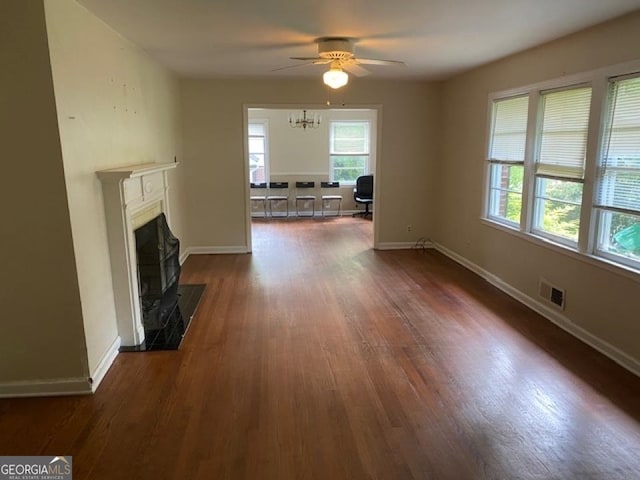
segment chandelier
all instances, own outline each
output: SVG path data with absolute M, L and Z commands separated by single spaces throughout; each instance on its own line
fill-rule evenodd
M 307 117 L 307 111 L 303 109 L 302 115 L 290 113 L 288 121 L 291 128 L 302 128 L 306 130 L 308 128 L 318 128 L 321 123 L 321 116 L 316 113 L 311 114 Z

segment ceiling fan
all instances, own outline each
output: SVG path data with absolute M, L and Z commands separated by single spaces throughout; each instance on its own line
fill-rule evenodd
M 280 70 L 308 65 L 315 65 L 330 64 L 330 69 L 322 75 L 324 83 L 335 89 L 339 88 L 347 84 L 348 80 L 348 76 L 347 72 L 357 76 L 364 76 L 372 73 L 359 65 L 407 66 L 403 61 L 359 58 L 355 56 L 355 39 L 346 37 L 324 37 L 317 40 L 318 48 L 318 57 L 291 57 L 292 60 L 301 60 L 307 62 L 302 64 L 280 68 L 275 70 Z

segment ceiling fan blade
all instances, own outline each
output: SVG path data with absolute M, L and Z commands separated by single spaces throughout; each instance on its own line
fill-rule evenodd
M 354 61 L 361 64 L 377 65 L 394 66 L 406 66 L 406 63 L 402 62 L 403 61 L 387 60 L 368 59 L 362 58 L 358 58 Z
M 342 68 L 348 72 L 358 77 L 369 75 L 371 72 L 360 66 L 354 63 L 350 63 L 352 64 L 345 64 Z
M 309 65 L 312 65 L 316 62 L 304 62 L 306 63 L 301 63 L 294 65 L 285 66 L 270 70 L 272 72 L 290 69 L 293 68 L 301 67 Z
M 290 59 L 295 60 L 309 61 L 310 63 L 318 65 L 321 64 L 327 64 L 332 62 L 334 60 L 320 57 L 290 57 Z

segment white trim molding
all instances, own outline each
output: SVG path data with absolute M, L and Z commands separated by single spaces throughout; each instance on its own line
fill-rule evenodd
M 484 279 L 494 286 L 513 298 L 536 312 L 559 327 L 609 358 L 634 374 L 640 377 L 640 361 L 631 356 L 572 322 L 568 317 L 518 290 L 498 277 L 462 256 L 438 243 L 433 244 L 435 249 Z
M 187 247 L 181 256 L 182 259 L 184 257 L 183 263 L 190 255 L 211 254 L 243 254 L 251 252 L 246 245 L 240 245 L 238 246 L 205 246 Z
M 85 377 L 73 377 L 71 378 L 62 378 L 43 380 L 31 380 L 7 382 L 0 383 L 0 398 L 36 397 L 55 396 L 78 395 L 92 394 L 90 379 Z
M 415 249 L 430 248 L 434 248 L 434 244 L 428 240 L 423 241 L 419 239 L 418 241 L 404 242 L 383 242 L 379 243 L 376 249 L 379 250 L 396 250 Z
M 62 378 L 42 380 L 25 380 L 0 383 L 0 398 L 41 397 L 75 395 L 87 395 L 95 393 L 118 354 L 121 342 L 120 337 L 117 337 L 107 350 L 102 359 L 90 377 L 80 377 Z
M 118 336 L 107 350 L 102 359 L 94 371 L 89 379 L 91 386 L 91 391 L 95 393 L 118 354 L 121 343 L 121 338 Z

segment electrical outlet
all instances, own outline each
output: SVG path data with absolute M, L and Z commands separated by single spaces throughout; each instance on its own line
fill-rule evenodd
M 410 224 L 408 225 L 407 226 L 407 232 L 412 232 L 412 225 Z

